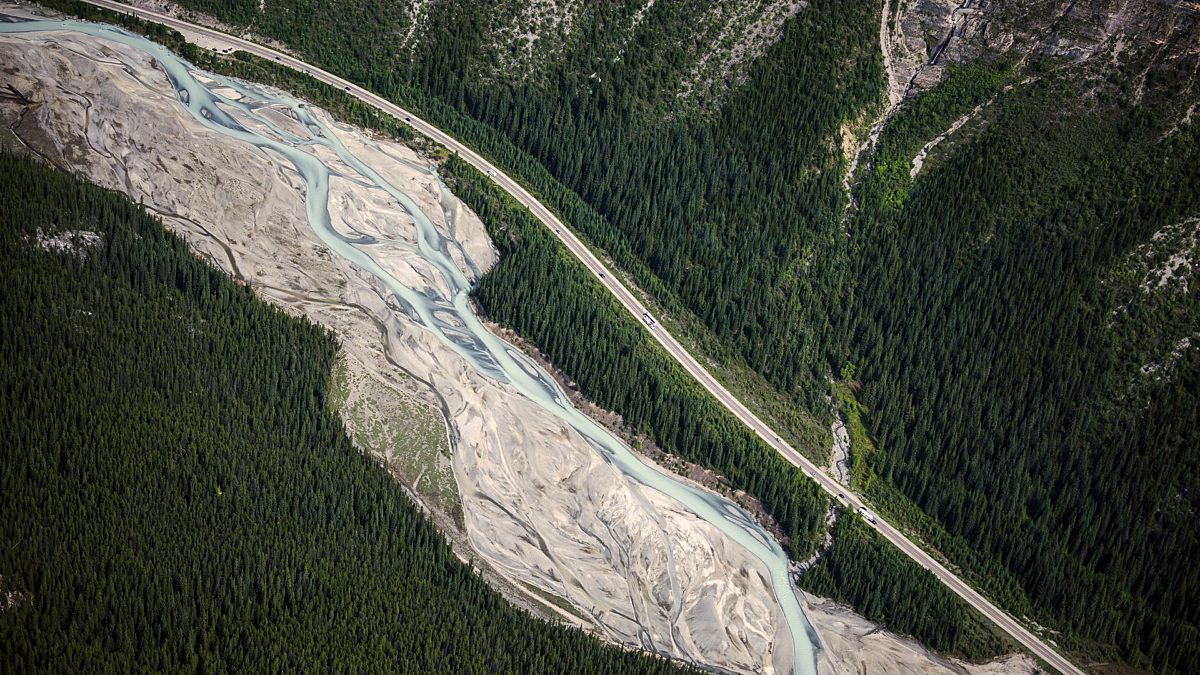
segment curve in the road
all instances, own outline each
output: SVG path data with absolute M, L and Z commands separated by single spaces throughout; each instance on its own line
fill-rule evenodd
M 345 91 L 406 123 L 418 132 L 444 146 L 487 175 L 544 223 L 598 280 L 638 321 L 648 310 L 559 218 L 513 179 L 462 143 L 416 115 L 369 91 L 322 69 L 281 52 L 233 35 L 177 19 L 168 15 L 107 0 L 85 0 L 91 4 L 162 24 L 184 33 L 197 34 L 285 65 Z M 864 501 L 786 443 L 721 384 L 659 323 L 647 329 L 663 348 L 696 380 L 725 407 L 787 460 L 802 469 L 829 494 L 851 509 L 864 507 Z M 882 536 L 920 565 L 931 572 L 951 590 L 1035 655 L 1064 675 L 1084 675 L 1084 672 L 964 582 L 877 514 L 875 526 Z

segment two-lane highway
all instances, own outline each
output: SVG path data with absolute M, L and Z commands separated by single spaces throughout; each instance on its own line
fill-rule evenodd
M 371 92 L 326 71 L 283 53 L 239 37 L 177 19 L 161 13 L 133 7 L 108 0 L 86 0 L 91 4 L 163 24 L 188 35 L 198 36 L 278 62 L 339 88 L 405 122 L 420 133 L 444 146 L 487 175 L 542 221 L 584 265 L 620 302 L 638 321 L 648 311 L 638 299 L 552 212 L 514 180 L 471 149 L 426 121 Z M 864 506 L 863 500 L 804 457 L 779 437 L 721 384 L 660 324 L 646 327 L 664 349 L 696 380 L 738 418 L 785 458 L 808 474 L 827 492 L 852 510 Z M 919 564 L 929 570 L 948 587 L 1034 654 L 1065 675 L 1084 675 L 1082 671 L 969 586 L 877 514 L 875 526 L 883 536 Z

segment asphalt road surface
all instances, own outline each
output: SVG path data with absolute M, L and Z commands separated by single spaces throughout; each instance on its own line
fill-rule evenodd
M 639 320 L 669 354 L 696 380 L 737 417 L 787 460 L 799 467 L 840 503 L 852 510 L 867 506 L 862 499 L 797 452 L 729 392 L 705 369 L 660 325 L 646 326 L 641 317 L 649 311 L 618 279 L 556 216 L 515 181 L 469 148 L 426 121 L 369 91 L 328 72 L 283 53 L 239 37 L 177 19 L 157 12 L 135 8 L 108 0 L 86 0 L 92 4 L 163 24 L 188 35 L 198 35 L 288 66 L 345 91 L 404 121 L 418 132 L 443 145 L 488 176 L 540 219 L 629 312 Z M 969 586 L 875 513 L 876 529 L 890 542 L 923 567 L 930 571 L 949 588 L 1035 655 L 1065 675 L 1084 675 L 1081 670 Z

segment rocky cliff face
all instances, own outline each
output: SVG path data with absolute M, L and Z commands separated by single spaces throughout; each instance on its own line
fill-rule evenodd
M 1148 62 L 1143 67 L 1161 67 L 1164 63 L 1179 59 L 1196 59 L 1200 35 L 1200 4 L 1194 2 L 1158 0 L 1019 0 L 1015 2 L 989 2 L 985 0 L 891 0 L 885 4 L 881 27 L 881 45 L 888 68 L 890 103 L 929 89 L 942 79 L 946 66 L 1007 55 L 1022 61 L 1033 55 L 1061 56 L 1076 64 L 1092 60 L 1100 53 L 1109 57 L 1105 65 L 1115 66 L 1135 60 Z
M 911 93 L 927 89 L 938 81 L 946 64 L 968 61 L 987 53 L 1000 53 L 1011 45 L 1011 35 L 993 34 L 978 1 L 970 0 L 961 3 L 956 0 L 888 0 L 883 9 L 880 38 L 887 71 L 890 103 L 895 104 Z

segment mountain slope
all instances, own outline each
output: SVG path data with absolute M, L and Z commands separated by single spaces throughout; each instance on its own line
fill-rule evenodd
M 903 107 L 888 125 L 857 197 L 861 208 L 852 224 L 856 303 L 842 316 L 877 451 L 858 458 L 860 487 L 898 513 L 911 501 L 937 522 L 934 526 L 907 519 L 1009 607 L 1063 633 L 1055 639 L 1098 657 L 1165 672 L 1186 672 L 1197 660 L 1200 578 L 1191 562 L 1200 550 L 1194 522 L 1200 485 L 1199 399 L 1200 357 L 1191 345 L 1200 329 L 1200 294 L 1190 276 L 1200 195 L 1198 132 L 1189 117 L 1197 99 L 1195 18 L 1167 22 L 1148 50 L 1130 46 L 1124 33 L 1092 37 L 1087 51 L 1064 56 L 1032 52 L 987 66 L 950 67 L 945 81 Z M 931 148 L 923 166 L 912 161 L 954 121 L 965 122 Z M 1073 25 L 1069 16 L 1061 21 L 1053 52 L 1060 51 Z

